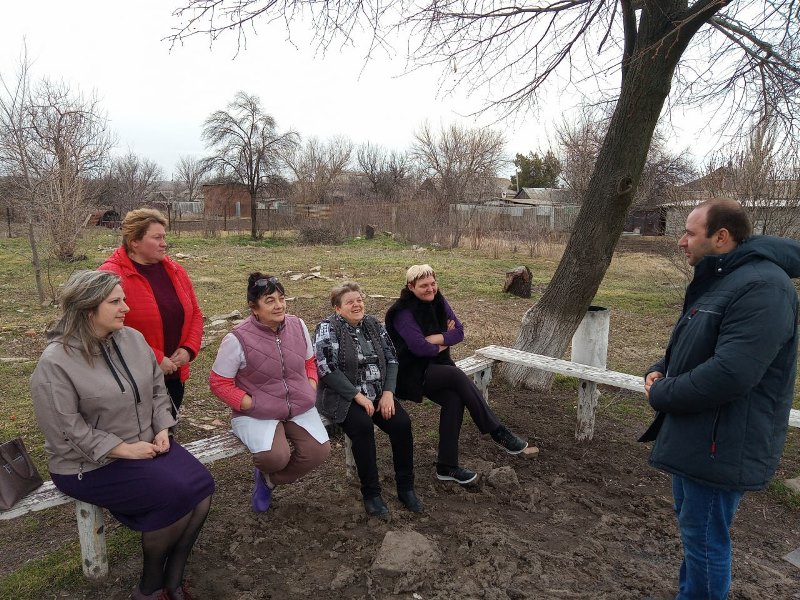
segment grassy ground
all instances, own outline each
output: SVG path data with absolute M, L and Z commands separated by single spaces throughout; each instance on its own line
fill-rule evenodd
M 172 256 L 187 255 L 179 259 L 193 280 L 200 305 L 207 317 L 237 309 L 246 314 L 245 289 L 248 272 L 258 270 L 280 276 L 291 299 L 289 311 L 302 317 L 312 331 L 316 322 L 329 312 L 327 294 L 336 281 L 358 280 L 368 297 L 368 311 L 381 317 L 403 284 L 405 270 L 410 264 L 428 262 L 437 270 L 439 284 L 467 328 L 467 340 L 455 358 L 466 356 L 476 348 L 489 344 L 512 345 L 521 316 L 536 300 L 549 281 L 557 263 L 557 255 L 534 258 L 493 247 L 491 251 L 418 249 L 381 236 L 373 240 L 354 240 L 338 246 L 295 246 L 290 236 L 272 237 L 254 243 L 242 235 L 208 239 L 186 233 L 170 238 Z M 23 358 L 23 362 L 0 362 L 0 440 L 22 435 L 42 474 L 46 474 L 43 440 L 34 422 L 27 383 L 44 344 L 44 328 L 59 312 L 52 304 L 41 305 L 37 302 L 28 246 L 23 237 L 0 239 L 0 358 Z M 611 309 L 608 367 L 628 373 L 639 373 L 661 356 L 681 303 L 683 279 L 670 260 L 654 252 L 620 252 L 614 259 L 594 303 Z M 66 589 L 81 575 L 76 543 L 50 551 L 0 580 L 0 598 L 32 597 L 36 590 L 48 588 Z M 205 382 L 221 336 L 207 336 L 205 348 L 193 364 L 193 376 L 188 383 L 185 418 L 190 424 L 215 419 L 227 420 L 228 408 L 212 397 Z M 119 237 L 106 229 L 88 231 L 79 251 L 88 258 L 71 264 L 51 263 L 45 273 L 45 285 L 51 295 L 73 270 L 97 267 L 119 243 Z M 644 401 L 628 393 L 604 390 L 599 409 L 616 419 L 641 418 L 650 412 Z M 513 297 L 501 292 L 506 270 L 525 263 L 534 274 L 534 296 L 530 300 Z M 112 552 L 136 553 L 136 538 L 121 527 L 109 537 Z M 774 494 L 799 509 L 797 497 L 780 484 L 773 485 Z M 32 532 L 48 521 L 45 512 L 43 517 L 27 518 Z M 558 377 L 555 386 L 574 389 L 576 381 Z M 291 276 L 318 272 L 320 276 L 291 280 Z M 208 433 L 196 428 L 191 435 L 198 438 Z

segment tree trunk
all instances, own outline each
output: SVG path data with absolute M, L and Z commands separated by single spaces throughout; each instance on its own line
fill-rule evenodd
M 252 191 L 250 192 L 251 206 L 251 240 L 257 240 L 258 238 L 257 206 L 256 193 Z
M 515 345 L 518 349 L 554 357 L 562 357 L 574 333 L 595 296 L 610 263 L 615 246 L 622 232 L 625 218 L 640 180 L 652 137 L 665 101 L 669 93 L 675 66 L 692 35 L 684 23 L 683 29 L 671 29 L 667 17 L 642 14 L 636 50 L 626 68 L 618 101 L 589 183 L 588 189 L 563 256 L 551 281 L 540 300 L 524 315 Z M 552 381 L 552 374 L 507 364 L 503 372 L 511 383 L 537 389 L 548 389 Z
M 32 217 L 29 216 L 28 223 L 28 235 L 32 253 L 32 264 L 35 277 L 35 282 L 40 306 L 44 304 L 45 299 L 41 276 L 41 268 L 35 236 Z

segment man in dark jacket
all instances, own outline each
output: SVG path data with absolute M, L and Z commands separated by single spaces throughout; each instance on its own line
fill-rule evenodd
M 687 218 L 685 233 L 679 243 L 695 273 L 686 293 L 682 314 L 674 329 L 665 356 L 646 371 L 645 389 L 650 405 L 659 413 L 641 441 L 655 441 L 649 463 L 672 474 L 674 500 L 684 553 L 679 575 L 679 600 L 726 598 L 730 587 L 731 559 L 730 526 L 744 491 L 763 489 L 775 472 L 784 446 L 795 381 L 798 299 L 790 278 L 800 276 L 800 242 L 764 236 L 750 237 L 751 224 L 739 203 L 729 200 L 710 200 L 696 207 Z

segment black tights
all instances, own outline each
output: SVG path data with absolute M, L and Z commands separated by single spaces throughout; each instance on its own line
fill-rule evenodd
M 169 526 L 156 530 L 142 533 L 143 567 L 139 588 L 144 594 L 150 594 L 162 588 L 172 591 L 180 587 L 183 581 L 185 567 L 192 549 L 209 512 L 211 501 L 211 495 L 203 500 L 189 513 Z

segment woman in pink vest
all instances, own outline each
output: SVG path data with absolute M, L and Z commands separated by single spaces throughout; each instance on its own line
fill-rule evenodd
M 317 372 L 313 346 L 305 323 L 296 316 L 286 314 L 286 304 L 284 288 L 277 278 L 257 272 L 249 274 L 247 298 L 252 314 L 223 338 L 210 374 L 209 382 L 212 393 L 232 408 L 232 430 L 253 454 L 255 484 L 252 495 L 252 507 L 255 512 L 267 512 L 276 485 L 294 482 L 325 461 L 330 451 L 327 432 L 315 407 Z

